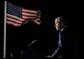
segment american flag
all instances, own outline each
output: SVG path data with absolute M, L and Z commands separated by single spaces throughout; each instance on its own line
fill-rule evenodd
M 23 8 L 15 5 L 9 2 L 7 2 L 7 14 L 10 14 L 12 16 L 15 16 L 25 20 L 25 19 L 29 19 L 35 23 L 38 24 L 40 24 L 40 20 L 39 22 L 40 18 L 40 14 L 41 15 L 40 11 L 36 11 Z M 12 17 L 14 19 L 17 19 L 15 18 L 14 18 Z M 14 21 L 15 20 L 13 20 L 13 21 Z M 26 22 L 25 21 L 25 23 L 26 23 Z M 10 17 L 10 18 L 11 18 L 11 17 Z
M 28 17 L 28 12 L 30 12 L 30 11 L 21 7 L 15 5 L 9 2 L 7 2 L 7 12 L 8 14 L 16 16 L 24 19 L 28 19 L 29 15 Z

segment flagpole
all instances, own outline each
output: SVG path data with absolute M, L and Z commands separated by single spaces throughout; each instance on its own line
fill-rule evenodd
M 7 3 L 7 1 L 4 1 L 4 35 L 3 48 L 3 58 L 6 58 L 6 11 L 7 7 L 6 9 Z

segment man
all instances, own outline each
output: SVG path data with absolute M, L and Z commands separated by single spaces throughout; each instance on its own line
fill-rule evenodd
M 47 55 L 46 57 L 51 58 L 62 58 L 62 44 L 63 46 L 62 41 L 63 39 L 61 33 L 64 29 L 64 25 L 62 20 L 64 19 L 60 16 L 56 18 L 55 19 L 51 28 L 50 27 L 50 31 L 48 28 L 49 31 L 47 35 L 46 33 L 47 39 L 46 37 L 47 41 L 47 45 L 46 43 L 47 46 L 45 47 L 49 48 L 46 50 L 48 50 Z

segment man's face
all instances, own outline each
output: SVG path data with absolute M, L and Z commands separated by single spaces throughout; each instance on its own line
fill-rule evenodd
M 60 17 L 57 17 L 55 20 L 55 26 L 56 30 L 60 30 L 61 24 L 62 26 L 61 22 Z

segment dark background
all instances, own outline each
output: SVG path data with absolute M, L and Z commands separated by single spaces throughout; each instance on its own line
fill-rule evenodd
M 4 20 L 4 14 L 3 16 L 4 12 L 3 7 L 4 4 L 3 3 L 5 2 L 1 1 L 0 2 L 0 7 L 1 5 L 0 10 L 0 59 L 2 57 L 3 49 L 3 30 L 4 26 L 3 28 L 4 24 L 4 22 L 3 24 Z
M 61 1 L 47 0 L 49 1 L 43 0 L 33 0 L 35 1 L 31 0 L 24 0 L 26 1 L 16 0 L 17 1 L 13 0 L 10 2 L 17 4 L 19 6 L 31 9 L 37 9 L 35 10 L 41 9 L 43 13 L 42 16 L 43 20 L 41 21 L 45 22 L 42 24 L 47 25 L 44 27 L 49 26 L 51 25 L 50 21 L 51 23 L 53 21 L 55 17 L 60 16 L 65 16 L 63 17 L 67 20 L 67 24 L 66 25 L 68 26 L 68 30 L 65 32 L 68 32 L 68 36 L 66 33 L 68 39 L 64 41 L 66 42 L 65 46 L 64 50 L 65 48 L 64 53 L 65 51 L 65 57 L 78 58 L 80 57 L 79 46 L 79 40 L 81 36 L 80 33 L 81 35 L 81 25 L 84 25 L 81 23 L 81 19 L 79 22 L 79 16 L 78 16 L 80 11 L 77 9 L 80 9 L 80 6 L 77 5 L 77 2 L 69 1 Z M 0 37 L 1 38 L 0 40 L 1 44 L 0 42 L 0 48 L 1 50 L 0 51 L 2 52 L 2 40 L 1 40 L 3 36 L 1 33 L 3 33 L 3 21 L 4 20 L 0 20 L 0 24 L 2 24 L 0 26 L 2 29 L 0 29 L 1 32 L 0 33 L 1 36 Z M 52 19 L 53 20 L 48 20 L 48 19 Z M 1 3 L 2 5 L 4 4 L 2 3 Z M 2 13 L 3 9 L 2 11 L 0 13 Z M 2 18 L 3 19 L 3 15 Z

